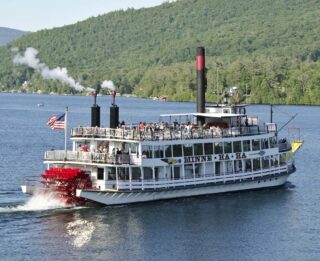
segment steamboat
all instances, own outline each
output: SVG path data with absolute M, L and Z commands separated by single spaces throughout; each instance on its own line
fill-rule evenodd
M 71 129 L 72 150 L 55 150 L 45 152 L 44 159 L 47 169 L 37 180 L 27 177 L 22 187 L 23 192 L 30 194 L 39 193 L 53 193 L 68 205 L 81 205 L 90 202 L 95 202 L 107 205 L 115 205 L 205 195 L 217 193 L 274 187 L 283 185 L 289 176 L 296 171 L 293 155 L 303 143 L 300 139 L 291 142 L 286 138 L 279 139 L 277 125 L 272 121 L 268 123 L 260 122 L 257 117 L 251 117 L 246 114 L 246 105 L 225 102 L 221 104 L 206 105 L 205 100 L 206 79 L 205 52 L 204 47 L 198 47 L 196 59 L 197 79 L 197 111 L 192 113 L 160 115 L 160 122 L 129 125 L 119 121 L 119 108 L 115 103 L 116 92 L 113 92 L 113 102 L 110 108 L 110 124 L 108 128 L 100 126 L 100 108 L 96 103 L 96 96 L 91 112 L 91 126 Z

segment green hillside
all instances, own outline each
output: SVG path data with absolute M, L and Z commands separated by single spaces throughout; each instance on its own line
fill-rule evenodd
M 4 27 L 0 27 L 0 45 L 4 45 L 11 41 L 16 39 L 27 33 L 27 32 L 22 31 L 14 29 Z
M 212 101 L 217 100 L 216 93 L 221 93 L 226 86 L 240 86 L 240 100 L 245 93 L 250 94 L 251 102 L 260 103 L 272 102 L 277 103 L 320 104 L 320 15 L 319 0 L 181 0 L 174 3 L 166 3 L 154 8 L 135 10 L 118 11 L 86 20 L 70 26 L 37 32 L 23 37 L 0 49 L 0 90 L 19 89 L 24 81 L 29 81 L 28 91 L 41 89 L 45 91 L 64 92 L 74 92 L 68 87 L 54 81 L 44 81 L 38 73 L 32 69 L 12 64 L 13 54 L 10 48 L 17 47 L 22 51 L 31 46 L 39 50 L 40 60 L 44 62 L 51 68 L 58 66 L 68 68 L 70 75 L 87 87 L 106 79 L 113 80 L 122 93 L 134 93 L 142 97 L 165 95 L 174 100 L 194 100 L 195 88 L 195 74 L 194 70 L 195 50 L 197 46 L 205 46 L 207 55 L 208 79 L 207 97 Z

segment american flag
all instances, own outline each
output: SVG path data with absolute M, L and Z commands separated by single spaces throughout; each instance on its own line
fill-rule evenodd
M 51 127 L 52 130 L 64 130 L 65 126 L 65 113 L 64 113 L 60 115 L 52 115 L 49 119 L 47 123 L 47 125 Z

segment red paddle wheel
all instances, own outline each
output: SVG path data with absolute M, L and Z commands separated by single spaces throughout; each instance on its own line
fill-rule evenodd
M 54 193 L 58 199 L 63 201 L 67 205 L 75 205 L 77 206 L 85 204 L 86 200 L 82 198 L 76 196 L 76 189 L 92 188 L 92 183 L 89 175 L 85 173 L 85 171 L 81 169 L 65 168 L 51 168 L 46 170 L 44 174 L 41 175 L 43 179 L 40 181 L 50 193 Z

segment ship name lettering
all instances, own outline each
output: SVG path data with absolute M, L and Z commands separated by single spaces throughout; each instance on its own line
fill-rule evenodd
M 219 158 L 220 162 L 222 160 L 230 160 L 231 157 L 234 157 L 229 155 L 230 154 L 219 154 Z M 243 159 L 247 158 L 245 153 L 243 153 L 237 152 L 239 153 L 235 153 L 236 160 L 237 159 Z
M 239 152 L 237 153 L 236 154 L 236 159 L 243 159 L 247 158 L 245 153 L 241 153 Z
M 230 158 L 228 154 L 219 154 L 219 160 L 229 160 Z
M 212 161 L 212 156 L 210 155 L 205 155 L 207 156 L 203 156 L 185 157 L 184 159 L 185 163 L 190 163 L 203 162 Z

